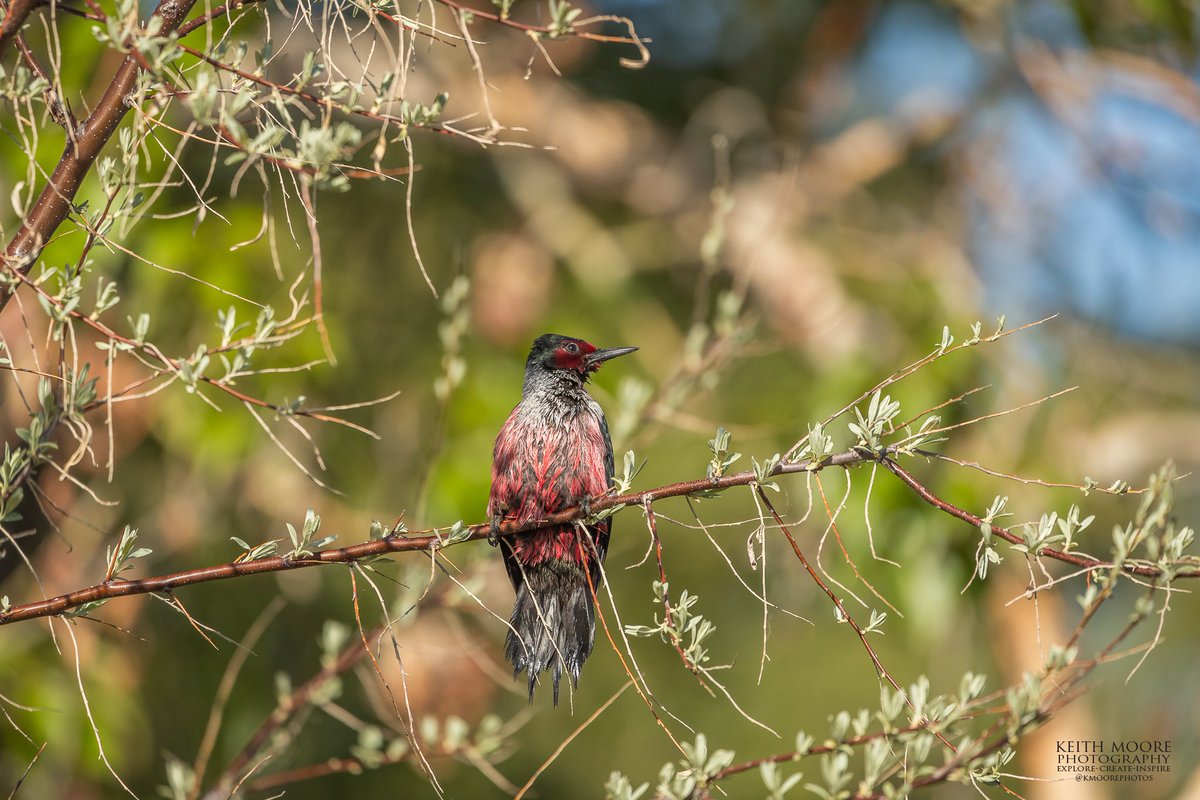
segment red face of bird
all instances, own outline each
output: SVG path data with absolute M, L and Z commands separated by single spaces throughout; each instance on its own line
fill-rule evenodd
M 531 363 L 538 363 L 549 369 L 572 370 L 587 374 L 597 371 L 603 362 L 636 351 L 638 347 L 598 348 L 585 340 L 553 334 L 546 334 L 535 340 L 529 359 Z

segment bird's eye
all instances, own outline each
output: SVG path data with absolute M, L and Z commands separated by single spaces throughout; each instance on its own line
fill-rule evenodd
M 569 353 L 575 354 L 578 353 L 579 349 L 578 345 L 573 342 L 566 344 L 564 349 Z

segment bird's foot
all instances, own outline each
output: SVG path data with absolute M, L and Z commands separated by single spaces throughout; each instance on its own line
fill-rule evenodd
M 494 547 L 498 546 L 499 540 L 500 527 L 502 519 L 501 515 L 494 515 L 491 519 L 487 539 L 488 543 Z
M 591 506 L 593 498 L 589 495 L 584 495 L 579 498 L 578 505 L 582 513 L 584 519 L 591 518 Z

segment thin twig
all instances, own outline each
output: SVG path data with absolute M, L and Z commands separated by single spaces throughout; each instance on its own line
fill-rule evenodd
M 830 599 L 838 611 L 839 619 L 848 623 L 855 632 L 867 653 L 879 677 L 885 680 L 904 697 L 906 704 L 915 711 L 915 707 L 904 689 L 889 672 L 868 640 L 867 631 L 860 626 L 848 612 L 843 602 L 814 569 L 804 555 L 796 540 L 761 486 L 756 483 L 753 488 L 777 522 L 796 556 L 818 586 Z M 939 740 L 954 752 L 958 750 L 938 732 L 934 731 Z
M 521 800 L 532 786 L 537 779 L 558 757 L 571 743 L 576 738 L 619 698 L 633 684 L 633 680 L 627 680 L 613 695 L 596 709 L 593 713 L 559 744 L 549 757 L 542 763 L 534 773 L 515 795 L 514 800 Z

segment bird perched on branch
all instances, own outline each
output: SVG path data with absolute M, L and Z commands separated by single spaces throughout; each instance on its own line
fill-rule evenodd
M 493 544 L 501 522 L 524 524 L 574 506 L 582 506 L 586 512 L 591 499 L 607 493 L 615 466 L 607 421 L 601 407 L 584 388 L 589 377 L 604 361 L 636 351 L 636 347 L 600 349 L 581 339 L 548 333 L 535 339 L 526 364 L 522 398 L 501 429 L 495 442 L 488 513 L 492 522 Z M 506 642 L 506 656 L 514 668 L 514 677 L 524 671 L 528 674 L 530 701 L 541 674 L 552 669 L 555 706 L 564 671 L 576 686 L 581 669 L 593 648 L 595 629 L 593 592 L 599 590 L 602 565 L 608 545 L 612 521 L 607 519 L 588 524 L 570 523 L 504 539 L 499 543 L 516 598 Z

